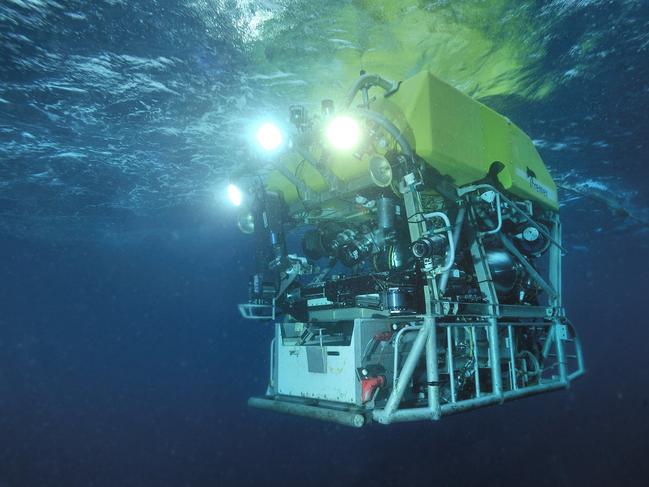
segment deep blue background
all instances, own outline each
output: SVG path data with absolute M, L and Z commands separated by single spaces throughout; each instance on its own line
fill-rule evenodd
M 246 397 L 265 391 L 270 327 L 243 321 L 237 316 L 235 304 L 245 298 L 251 241 L 231 229 L 231 219 L 203 221 L 192 218 L 201 231 L 191 235 L 163 235 L 135 244 L 95 244 L 59 245 L 7 239 L 1 243 L 2 261 L 0 364 L 0 471 L 0 485 L 433 485 L 645 485 L 649 475 L 647 332 L 642 306 L 647 272 L 646 260 L 629 257 L 646 255 L 640 239 L 610 237 L 588 241 L 589 252 L 571 252 L 565 263 L 566 303 L 584 343 L 588 372 L 572 389 L 447 418 L 440 422 L 370 427 L 359 431 L 246 408 Z M 577 209 L 564 211 L 564 220 L 576 222 L 580 216 Z
M 252 254 L 251 241 L 236 231 L 233 215 L 214 201 L 243 152 L 240 133 L 261 110 L 284 107 L 282 91 L 258 73 L 237 25 L 242 18 L 233 1 L 6 0 L 0 3 L 0 487 L 43 486 L 364 485 L 649 486 L 649 335 L 646 311 L 649 265 L 647 137 L 649 133 L 649 2 L 638 0 L 530 0 L 524 4 L 534 11 L 547 41 L 529 75 L 532 84 L 550 73 L 558 88 L 544 100 L 534 101 L 516 95 L 482 101 L 504 114 L 530 134 L 557 180 L 580 190 L 598 189 L 614 204 L 628 208 L 633 218 L 616 217 L 599 199 L 561 191 L 567 254 L 564 269 L 566 307 L 582 338 L 588 373 L 571 389 L 443 419 L 440 423 L 395 424 L 355 430 L 246 408 L 247 397 L 265 392 L 271 327 L 240 320 L 235 305 L 245 299 Z M 257 3 L 288 5 L 275 27 L 291 29 L 297 17 L 315 31 L 327 4 L 346 5 L 346 0 L 328 2 L 279 0 Z M 506 35 L 506 24 L 484 27 L 495 36 Z

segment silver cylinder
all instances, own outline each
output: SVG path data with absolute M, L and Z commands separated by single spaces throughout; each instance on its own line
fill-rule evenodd
M 259 397 L 251 397 L 248 401 L 248 406 L 287 414 L 291 414 L 316 419 L 353 427 L 362 427 L 365 423 L 365 419 L 363 415 L 357 412 L 337 410 L 284 401 L 270 399 Z
M 410 351 L 405 361 L 398 379 L 397 383 L 393 385 L 393 389 L 388 398 L 386 404 L 382 410 L 374 410 L 373 415 L 374 419 L 383 424 L 389 424 L 392 420 L 392 415 L 398 408 L 405 391 L 410 384 L 410 380 L 424 350 L 433 322 L 430 320 L 426 320 L 417 335 Z

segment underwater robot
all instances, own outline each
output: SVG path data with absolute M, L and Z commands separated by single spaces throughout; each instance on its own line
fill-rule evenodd
M 254 239 L 257 266 L 249 282 L 249 301 L 238 306 L 242 317 L 275 327 L 269 355 L 269 383 L 264 395 L 248 399 L 249 406 L 359 427 L 373 422 L 387 424 L 405 421 L 438 420 L 444 416 L 564 388 L 584 373 L 581 344 L 562 304 L 561 260 L 564 254 L 556 186 L 529 137 L 511 121 L 424 71 L 400 83 L 362 73 L 338 108 L 328 99 L 311 115 L 304 106 L 291 106 L 285 127 L 266 122 L 256 131 L 259 165 L 245 167 L 232 176 L 227 196 L 239 208 L 238 227 Z

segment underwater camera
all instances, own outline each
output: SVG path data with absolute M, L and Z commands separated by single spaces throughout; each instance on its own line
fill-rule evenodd
M 273 324 L 275 333 L 270 345 L 268 388 L 263 396 L 250 398 L 249 406 L 360 427 L 366 424 L 439 419 L 443 416 L 567 387 L 584 372 L 581 344 L 562 306 L 561 263 L 563 252 L 556 186 L 529 137 L 507 119 L 424 71 L 399 84 L 374 75 L 361 74 L 338 109 L 331 100 L 324 100 L 317 114 L 293 104 L 285 128 L 265 122 L 256 137 L 264 163 L 233 176 L 227 193 L 239 212 L 239 227 L 255 241 L 256 269 L 250 280 L 248 302 L 238 306 L 243 318 Z

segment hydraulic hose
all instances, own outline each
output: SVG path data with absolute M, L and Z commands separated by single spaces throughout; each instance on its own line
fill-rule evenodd
M 360 108 L 354 111 L 360 116 L 371 120 L 379 125 L 389 133 L 397 142 L 406 156 L 413 158 L 413 152 L 412 148 L 400 131 L 393 123 L 382 115 L 374 111 Z

